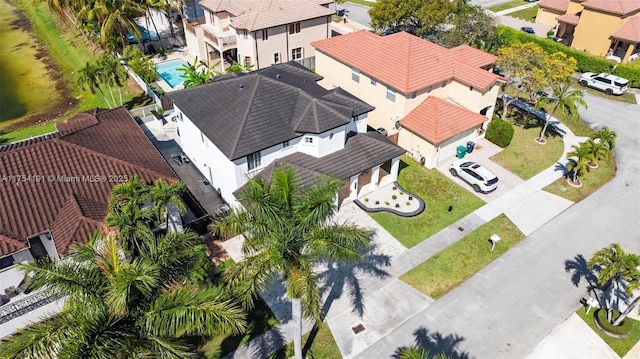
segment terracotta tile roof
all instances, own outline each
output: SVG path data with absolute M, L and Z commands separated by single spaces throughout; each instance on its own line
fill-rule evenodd
M 474 48 L 468 45 L 464 44 L 450 49 L 450 52 L 454 58 L 467 64 L 471 66 L 478 67 L 483 67 L 493 65 L 497 61 L 497 57 L 493 55 L 483 51 Z
M 640 42 L 640 16 L 637 16 L 630 18 L 619 28 L 611 36 L 618 39 L 625 40 L 633 42 L 638 43 Z
M 400 125 L 426 140 L 437 145 L 465 131 L 478 126 L 488 119 L 484 116 L 474 113 L 440 98 L 433 97 L 429 97 L 400 121 Z
M 501 78 L 496 75 L 478 67 L 478 64 L 487 65 L 491 55 L 485 54 L 482 51 L 470 48 L 458 48 L 450 50 L 405 32 L 384 36 L 380 36 L 367 31 L 356 32 L 311 43 L 316 49 L 349 66 L 357 68 L 363 73 L 403 93 L 408 93 L 436 85 L 451 79 L 485 90 Z
M 559 16 L 555 18 L 560 22 L 569 24 L 573 25 L 577 25 L 579 23 L 580 17 L 580 13 L 575 13 L 571 14 L 566 14 Z
M 640 0 L 589 0 L 582 3 L 583 7 L 587 9 L 593 9 L 615 14 L 622 15 L 627 15 L 631 13 L 636 12 L 640 9 Z
M 540 8 L 552 10 L 559 12 L 564 13 L 567 11 L 570 0 L 540 0 L 537 4 Z
M 332 15 L 334 11 L 325 6 L 332 1 L 321 0 L 206 0 L 200 2 L 200 5 L 215 12 L 225 11 L 229 12 L 232 16 L 230 25 L 237 29 L 246 29 L 250 31 L 258 30 L 315 18 Z
M 0 185 L 0 202 L 4 207 L 0 212 L 0 257 L 26 247 L 29 236 L 50 230 L 60 256 L 66 255 L 70 244 L 88 240 L 87 234 L 96 229 L 106 213 L 109 195 L 117 177 L 138 175 L 144 181 L 151 182 L 160 177 L 173 181 L 177 176 L 124 108 L 83 113 L 66 122 L 58 125 L 59 133 L 0 147 L 0 174 L 7 176 L 21 175 L 33 177 L 22 180 L 8 177 Z M 100 177 L 96 183 L 84 180 L 82 176 L 107 176 L 104 182 Z

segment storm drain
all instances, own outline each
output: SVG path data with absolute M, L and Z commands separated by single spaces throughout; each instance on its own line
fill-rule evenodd
M 359 324 L 351 328 L 352 330 L 355 334 L 359 334 L 361 332 L 365 330 L 365 328 L 363 324 Z

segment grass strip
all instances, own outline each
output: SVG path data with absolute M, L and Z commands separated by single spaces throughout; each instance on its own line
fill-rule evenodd
M 495 260 L 525 238 L 524 234 L 503 214 L 478 228 L 474 231 L 435 255 L 420 264 L 401 276 L 401 280 L 434 299 L 440 298 Z M 494 233 L 499 235 L 501 239 L 495 246 L 492 252 L 489 237 Z
M 587 197 L 599 189 L 614 178 L 616 173 L 616 165 L 615 156 L 610 156 L 609 158 L 598 161 L 599 167 L 586 172 L 584 176 L 580 177 L 580 181 L 584 184 L 582 187 L 578 188 L 573 187 L 568 184 L 566 178 L 562 177 L 543 189 L 546 191 L 552 193 L 572 201 L 577 202 Z
M 519 6 L 524 5 L 527 3 L 523 0 L 510 0 L 510 1 L 496 5 L 490 7 L 487 9 L 494 12 L 498 12 L 504 10 L 510 9 Z
M 627 317 L 625 320 L 632 321 L 633 327 L 628 337 L 626 338 L 614 338 L 609 336 L 598 329 L 594 321 L 594 316 L 596 311 L 592 309 L 589 313 L 585 313 L 585 308 L 581 308 L 575 312 L 579 317 L 583 319 L 595 333 L 599 335 L 607 344 L 610 348 L 614 350 L 621 358 L 624 357 L 631 348 L 640 341 L 640 321 L 635 320 Z

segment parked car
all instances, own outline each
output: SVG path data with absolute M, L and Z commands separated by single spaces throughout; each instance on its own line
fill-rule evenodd
M 628 80 L 611 74 L 602 73 L 598 74 L 588 72 L 581 75 L 579 82 L 580 85 L 594 88 L 604 92 L 608 95 L 622 95 L 628 90 Z
M 520 30 L 529 34 L 534 34 L 535 36 L 535 30 L 531 27 L 521 27 Z
M 481 165 L 475 162 L 463 161 L 454 161 L 450 167 L 450 173 L 455 177 L 459 177 L 469 184 L 475 192 L 483 193 L 490 192 L 496 189 L 498 184 L 498 177 Z

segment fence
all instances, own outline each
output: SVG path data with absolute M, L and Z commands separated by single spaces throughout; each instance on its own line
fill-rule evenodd
M 147 95 L 153 99 L 156 104 L 157 108 L 162 106 L 162 102 L 158 95 L 154 92 L 152 88 L 145 83 L 134 71 L 127 66 L 123 65 L 128 73 L 135 82 L 144 90 Z
M 142 107 L 136 108 L 129 110 L 129 114 L 130 113 L 132 117 L 144 118 L 152 115 L 152 110 L 155 110 L 159 107 L 155 104 L 151 104 L 153 105 L 149 105 Z

